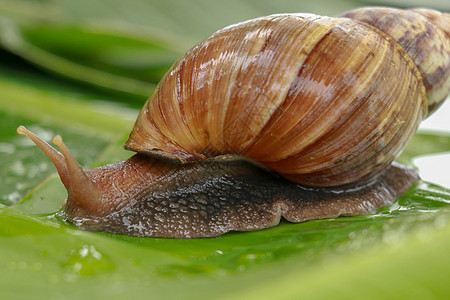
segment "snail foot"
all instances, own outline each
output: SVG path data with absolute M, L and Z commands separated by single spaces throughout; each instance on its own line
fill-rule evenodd
M 253 231 L 276 226 L 282 217 L 291 222 L 301 222 L 309 220 L 362 215 L 391 204 L 395 199 L 406 192 L 419 179 L 417 173 L 413 170 L 397 164 L 391 166 L 374 182 L 366 186 L 343 190 L 319 188 L 307 188 L 288 181 L 274 174 L 258 168 L 247 162 L 235 161 L 220 163 L 214 161 L 190 165 L 186 168 L 181 168 L 175 172 L 169 184 L 148 190 L 137 200 L 131 200 L 123 207 L 105 216 L 89 216 L 77 217 L 73 215 L 64 216 L 67 220 L 84 229 L 94 231 L 103 231 L 128 235 L 181 238 L 215 237 L 230 231 Z

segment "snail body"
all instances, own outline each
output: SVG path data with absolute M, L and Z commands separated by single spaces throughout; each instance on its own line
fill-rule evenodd
M 22 127 L 17 131 L 30 137 L 53 161 L 68 192 L 62 216 L 82 228 L 142 236 L 189 237 L 216 236 L 231 230 L 248 231 L 276 225 L 282 216 L 292 222 L 346 215 L 362 214 L 391 203 L 419 179 L 414 171 L 392 163 L 412 137 L 421 121 L 444 101 L 450 91 L 450 15 L 430 10 L 407 11 L 384 8 L 365 8 L 344 14 L 345 18 L 331 18 L 308 14 L 273 15 L 233 25 L 219 31 L 193 48 L 169 70 L 141 112 L 124 147 L 139 153 L 125 161 L 85 171 L 76 163 L 60 137 L 54 139 L 62 154 Z

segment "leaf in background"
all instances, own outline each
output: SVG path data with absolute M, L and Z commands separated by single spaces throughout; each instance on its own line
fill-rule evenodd
M 48 140 L 56 133 L 61 134 L 82 165 L 90 168 L 130 156 L 120 146 L 131 129 L 133 121 L 144 98 L 133 98 L 133 104 L 125 96 L 107 94 L 52 78 L 7 55 L 0 63 L 0 276 L 0 296 L 6 299 L 77 299 L 89 297 L 98 299 L 149 298 L 181 298 L 185 299 L 220 298 L 230 299 L 317 298 L 384 298 L 388 297 L 445 298 L 450 294 L 448 282 L 450 239 L 450 190 L 431 183 L 421 182 L 391 206 L 365 216 L 314 221 L 297 224 L 284 222 L 275 228 L 249 233 L 231 233 L 217 238 L 188 240 L 134 237 L 81 231 L 55 218 L 52 213 L 59 209 L 66 193 L 49 160 L 24 137 L 16 135 L 15 130 L 19 124 L 29 125 Z M 297 10 L 333 15 L 351 7 L 352 1 L 341 2 L 320 0 L 309 4 L 293 1 L 126 1 L 43 1 L 3 0 L 0 5 L 9 28 L 1 27 L 0 31 L 18 30 L 8 38 L 18 37 L 38 52 L 52 55 L 33 61 L 45 68 L 90 81 L 99 74 L 103 86 L 114 89 L 115 80 L 140 80 L 166 62 L 173 53 L 181 52 L 211 32 L 230 23 L 264 14 Z M 416 135 L 400 159 L 407 164 L 418 155 L 449 151 L 450 141 L 448 134 L 421 133 Z M 158 57 L 145 58 L 141 67 L 133 59 L 148 51 Z M 69 41 L 58 41 L 61 36 L 71 37 Z M 175 48 L 179 39 L 181 51 Z M 17 53 L 24 56 L 19 46 Z M 130 74 L 134 67 L 138 72 Z M 83 46 L 78 41 L 87 41 Z
M 50 26 L 23 26 L 20 30 L 15 24 L 3 20 L 0 32 L 0 43 L 8 50 L 53 72 L 99 87 L 132 94 L 148 96 L 156 85 L 149 82 L 157 80 L 170 66 L 176 56 L 171 54 L 168 50 L 153 46 L 151 43 L 138 41 L 108 33 L 95 33 L 92 29 L 59 27 L 54 25 Z M 136 59 L 143 56 L 151 57 L 159 52 L 159 57 L 151 62 L 142 61 L 142 65 L 134 64 L 126 65 L 116 58 L 121 55 L 125 57 L 135 56 Z M 86 41 L 89 49 L 81 46 Z M 94 39 L 99 43 L 91 43 Z M 161 56 L 161 52 L 167 54 Z
M 174 0 L 170 1 L 147 1 L 143 0 L 121 1 L 92 1 L 84 0 L 72 1 L 62 0 L 33 2 L 21 0 L 3 0 L 0 4 L 0 46 L 52 72 L 99 87 L 132 94 L 149 96 L 159 79 L 182 54 L 195 44 L 222 27 L 244 20 L 272 13 L 289 12 L 312 12 L 333 15 L 355 6 L 356 1 L 346 0 L 337 5 L 323 0 L 313 4 L 306 4 L 298 1 L 286 0 L 274 4 L 270 1 L 209 1 L 205 0 L 189 1 Z
M 409 8 L 412 7 L 427 7 L 432 8 L 443 11 L 450 12 L 450 2 L 446 0 L 430 0 L 425 2 L 421 0 L 361 0 L 361 2 L 367 5 L 377 5 L 392 6 Z
M 450 151 L 450 135 L 444 132 L 439 133 L 435 133 L 431 131 L 422 131 L 416 134 L 397 160 L 401 163 L 408 165 L 412 165 L 412 162 L 415 157 L 422 155 L 446 152 Z
M 176 0 L 166 1 L 134 0 L 128 1 L 106 0 L 100 1 L 80 0 L 76 1 L 64 0 L 47 1 L 3 0 L 0 4 L 0 46 L 48 70 L 91 85 L 132 94 L 149 96 L 160 78 L 185 51 L 217 30 L 234 23 L 268 14 L 294 12 L 308 12 L 333 16 L 359 5 L 358 0 L 333 1 L 323 0 L 306 3 L 294 0 L 272 1 L 267 0 L 259 1 L 250 0 L 242 1 L 233 0 L 224 2 L 203 0 L 191 1 Z M 427 6 L 442 8 L 444 2 L 436 0 Z
M 102 149 L 107 149 L 109 144 L 116 145 L 117 151 L 121 149 L 119 141 L 123 141 L 131 129 L 138 110 L 113 101 L 112 97 L 66 87 L 63 83 L 43 79 L 41 75 L 17 71 L 4 66 L 0 66 L 0 127 L 1 131 L 0 150 L 0 175 L 2 179 L 0 185 L 0 203 L 9 205 L 18 201 L 29 191 L 40 182 L 55 172 L 51 162 L 41 153 L 37 149 L 34 144 L 16 133 L 16 128 L 20 125 L 28 125 L 47 140 L 56 134 L 61 134 L 66 139 L 69 146 L 82 165 L 90 167 L 102 153 Z M 118 157 L 125 158 L 124 153 Z M 11 156 L 17 158 L 12 160 Z

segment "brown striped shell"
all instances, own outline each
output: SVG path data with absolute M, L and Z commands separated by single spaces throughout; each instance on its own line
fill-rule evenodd
M 217 32 L 192 49 L 170 69 L 143 108 L 125 147 L 136 152 L 186 163 L 228 154 L 244 155 L 262 164 L 295 182 L 310 186 L 338 186 L 373 178 L 391 163 L 404 148 L 427 113 L 429 104 L 433 108 L 448 94 L 450 86 L 449 76 L 450 42 L 444 31 L 420 14 L 398 10 L 364 11 L 345 14 L 358 22 L 347 18 L 334 18 L 305 14 L 272 15 L 233 25 Z M 395 14 L 377 30 L 378 23 L 366 20 L 380 19 L 378 14 Z M 424 30 L 433 36 L 433 42 L 426 40 Z M 389 25 L 390 20 L 398 18 L 399 22 Z M 413 45 L 407 38 L 420 41 Z M 414 24 L 404 25 L 408 20 L 413 20 Z M 405 28 L 415 29 L 406 34 Z M 423 53 L 414 55 L 406 53 Z
M 421 73 L 426 92 L 429 108 L 429 113 L 435 111 L 439 105 L 443 103 L 449 92 L 450 88 L 450 46 L 449 42 L 450 34 L 450 14 L 441 13 L 437 11 L 429 9 L 424 9 L 402 10 L 390 8 L 372 8 L 362 8 L 353 10 L 342 15 L 351 19 L 366 23 L 378 28 L 393 38 L 405 51 L 412 59 Z

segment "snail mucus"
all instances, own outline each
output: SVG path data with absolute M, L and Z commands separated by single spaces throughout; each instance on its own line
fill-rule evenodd
M 53 140 L 61 153 L 22 126 L 17 129 L 36 143 L 53 162 L 69 195 L 59 214 L 66 220 L 85 230 L 142 236 L 188 238 L 217 236 L 230 231 L 252 231 L 277 225 L 282 217 L 291 222 L 365 214 L 390 204 L 419 180 L 416 171 L 393 162 L 414 134 L 420 122 L 444 101 L 450 91 L 450 15 L 429 9 L 404 10 L 380 7 L 370 7 L 350 11 L 337 18 L 326 17 L 310 14 L 280 14 L 263 17 L 232 25 L 217 32 L 190 50 L 172 66 L 144 106 L 124 147 L 138 153 L 126 160 L 90 170 L 83 170 L 58 135 Z

